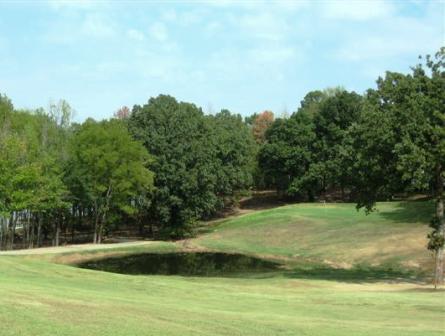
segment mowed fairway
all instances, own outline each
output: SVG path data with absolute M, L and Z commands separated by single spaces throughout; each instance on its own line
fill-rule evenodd
M 186 242 L 169 243 L 155 242 L 104 249 L 60 248 L 60 253 L 24 255 L 0 255 L 0 335 L 293 335 L 445 335 L 445 295 L 443 291 L 433 291 L 427 281 L 431 258 L 425 249 L 428 215 L 432 204 L 423 202 L 409 203 L 387 203 L 379 205 L 380 211 L 369 216 L 356 212 L 352 204 L 334 205 L 294 205 L 249 214 L 207 226 L 207 233 Z M 82 261 L 124 255 L 201 250 L 229 252 L 240 252 L 281 262 L 282 266 L 278 271 L 261 274 L 241 274 L 230 277 L 196 277 L 117 274 L 78 268 L 70 265 Z

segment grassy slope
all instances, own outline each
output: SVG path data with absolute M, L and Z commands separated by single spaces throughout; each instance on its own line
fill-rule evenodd
M 47 256 L 0 256 L 0 336 L 36 335 L 444 335 L 444 293 L 431 291 L 423 285 L 405 283 L 391 284 L 380 282 L 354 282 L 327 280 L 302 279 L 281 274 L 265 278 L 187 278 L 172 276 L 130 276 L 86 270 L 51 262 L 55 260 L 66 262 L 113 253 L 138 253 L 146 251 L 162 252 L 180 249 L 181 244 L 155 243 L 145 245 L 95 251 L 83 251 Z M 191 242 L 192 246 L 202 246 L 289 258 L 291 264 L 296 254 L 323 260 L 329 255 L 331 260 L 352 262 L 372 259 L 376 252 L 356 253 L 357 240 L 372 245 L 375 238 L 380 243 L 392 235 L 404 235 L 407 230 L 412 233 L 407 235 L 416 241 L 416 234 L 423 234 L 426 229 L 408 214 L 421 215 L 428 205 L 417 203 L 414 210 L 407 209 L 399 210 L 398 205 L 386 204 L 381 207 L 382 212 L 374 217 L 364 217 L 351 211 L 353 206 L 320 207 L 315 205 L 298 205 L 248 215 L 217 225 L 216 231 Z M 423 252 L 413 243 L 414 253 L 400 244 L 400 259 L 413 257 L 420 263 L 423 259 Z M 336 246 L 327 247 L 322 243 L 326 238 Z M 347 233 L 342 240 L 334 232 Z M 322 250 L 311 252 L 311 247 Z M 349 248 L 348 254 L 340 250 Z M 308 227 L 311 222 L 316 228 Z
M 427 224 L 433 210 L 433 205 L 429 202 L 378 203 L 378 211 L 367 215 L 362 211 L 357 212 L 353 204 L 303 204 L 287 206 L 250 214 L 224 221 L 209 230 L 211 232 L 196 239 L 195 244 L 217 250 L 233 251 L 284 258 L 291 262 L 310 262 L 320 264 L 329 264 L 335 267 L 350 267 L 358 264 L 375 265 L 383 265 L 395 267 L 403 266 L 415 270 L 425 271 L 431 269 L 432 257 L 425 247 L 427 243 L 426 236 L 429 229 Z

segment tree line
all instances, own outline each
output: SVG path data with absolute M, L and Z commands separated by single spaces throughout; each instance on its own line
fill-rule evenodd
M 432 216 L 428 247 L 436 256 L 436 281 L 443 281 L 443 256 L 444 236 L 443 197 L 445 157 L 445 83 L 444 66 L 445 52 L 443 48 L 433 57 L 427 56 L 407 74 L 388 72 L 377 80 L 377 87 L 362 94 L 348 91 L 340 87 L 309 92 L 300 103 L 300 107 L 291 116 L 276 118 L 270 110 L 244 118 L 227 110 L 209 116 L 193 103 L 179 102 L 174 97 L 163 95 L 149 99 L 147 104 L 120 109 L 111 120 L 96 121 L 89 119 L 80 124 L 72 122 L 72 109 L 66 101 L 53 104 L 46 110 L 16 110 L 6 96 L 0 94 L 0 249 L 12 249 L 16 243 L 23 247 L 39 246 L 49 241 L 58 246 L 62 235 L 64 242 L 84 238 L 100 244 L 105 234 L 122 229 L 135 228 L 139 234 L 154 237 L 180 238 L 192 235 L 198 221 L 213 216 L 224 208 L 233 206 L 253 189 L 276 189 L 281 196 L 297 200 L 312 201 L 329 198 L 353 202 L 369 211 L 374 209 L 376 201 L 387 200 L 402 192 L 415 192 L 434 196 L 437 210 Z
M 224 110 L 214 115 L 205 115 L 202 110 L 193 104 L 176 101 L 173 97 L 160 95 L 142 106 L 135 105 L 130 114 L 121 109 L 111 120 L 96 121 L 90 118 L 81 124 L 71 123 L 72 109 L 66 101 L 51 105 L 48 110 L 38 109 L 34 111 L 16 110 L 6 96 L 0 95 L 0 249 L 12 249 L 14 245 L 31 248 L 49 242 L 59 246 L 61 234 L 65 242 L 92 238 L 94 243 L 100 243 L 106 233 L 131 227 L 137 228 L 138 234 L 158 237 L 181 238 L 192 234 L 197 220 L 210 217 L 222 209 L 232 205 L 252 187 L 252 170 L 255 160 L 255 142 L 242 117 Z

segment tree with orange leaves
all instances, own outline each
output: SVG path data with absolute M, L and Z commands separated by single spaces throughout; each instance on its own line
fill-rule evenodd
M 257 115 L 253 122 L 252 131 L 255 141 L 260 144 L 264 142 L 265 138 L 265 134 L 267 130 L 272 124 L 274 121 L 274 116 L 273 112 L 267 110 Z

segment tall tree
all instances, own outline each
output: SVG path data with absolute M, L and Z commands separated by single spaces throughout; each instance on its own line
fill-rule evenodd
M 223 110 L 213 116 L 207 116 L 211 132 L 210 137 L 212 141 L 212 160 L 215 167 L 214 171 L 217 177 L 217 182 L 215 186 L 215 193 L 218 197 L 221 206 L 225 206 L 233 204 L 242 193 L 247 191 L 253 184 L 252 176 L 255 165 L 256 145 L 248 127 L 243 121 L 240 115 L 231 114 L 229 110 Z
M 348 135 L 348 128 L 357 118 L 361 110 L 361 96 L 353 92 L 347 92 L 340 88 L 334 88 L 321 91 L 312 91 L 305 96 L 298 111 L 288 119 L 277 119 L 266 133 L 266 142 L 260 151 L 259 160 L 262 168 L 266 175 L 273 179 L 277 189 L 291 196 L 306 197 L 311 201 L 329 188 L 339 188 L 343 190 L 350 182 L 350 171 L 348 167 L 349 146 L 345 143 Z
M 130 110 L 127 106 L 123 106 L 117 110 L 114 114 L 114 117 L 118 119 L 127 119 L 130 115 L 131 111 Z
M 303 112 L 294 114 L 288 119 L 277 119 L 269 129 L 266 134 L 266 142 L 260 150 L 259 155 L 259 164 L 267 179 L 267 184 L 271 184 L 275 186 L 279 192 L 296 195 L 300 193 L 301 195 L 305 194 L 312 200 L 314 196 L 312 183 L 306 183 L 305 176 L 312 160 L 312 144 L 315 140 L 314 127 L 311 116 L 307 113 Z
M 268 128 L 272 125 L 274 120 L 274 116 L 273 112 L 267 110 L 257 115 L 253 121 L 252 130 L 253 136 L 256 142 L 260 144 L 264 142 L 265 140 L 265 134 Z
M 135 200 L 140 194 L 144 194 L 152 188 L 153 180 L 153 173 L 146 168 L 151 158 L 144 147 L 130 136 L 125 125 L 120 120 L 114 120 L 98 122 L 90 119 L 83 123 L 75 133 L 70 146 L 71 151 L 70 172 L 69 170 L 72 192 L 77 194 L 79 198 L 86 198 L 86 202 L 92 209 L 94 216 L 94 243 L 101 243 L 102 237 L 107 224 L 107 217 L 112 209 L 131 214 L 136 211 Z
M 43 217 L 49 219 L 56 211 L 67 206 L 66 199 L 66 189 L 62 181 L 62 171 L 61 158 L 58 154 L 58 146 L 62 146 L 60 140 L 58 126 L 52 116 L 47 114 L 43 110 L 29 111 L 14 111 L 9 103 L 8 113 L 3 113 L 0 140 L 0 178 L 1 182 L 0 193 L 0 210 L 3 214 L 2 219 L 2 235 L 3 245 L 13 249 L 16 224 L 21 219 L 25 234 L 22 239 L 30 246 L 34 246 L 34 237 L 36 236 L 39 245 Z M 35 219 L 38 223 L 38 233 L 34 235 Z M 23 218 L 27 218 L 26 225 L 23 225 Z M 51 222 L 58 222 L 52 218 Z M 57 226 L 55 231 L 59 232 Z M 5 108 L 0 109 L 5 112 Z
M 313 144 L 313 149 L 314 155 L 309 170 L 308 175 L 314 176 L 320 185 L 321 191 L 327 191 L 327 189 L 340 189 L 343 199 L 344 197 L 345 188 L 350 187 L 352 175 L 350 168 L 351 162 L 350 152 L 348 144 L 349 128 L 353 123 L 357 121 L 362 109 L 362 97 L 354 92 L 348 92 L 337 88 L 320 103 L 318 110 L 314 115 L 314 122 L 316 139 Z M 313 183 L 317 183 L 314 179 Z
M 429 236 L 430 240 L 429 248 L 434 251 L 436 263 L 435 272 L 435 284 L 443 284 L 444 215 L 445 133 L 445 74 L 444 70 L 445 60 L 445 49 L 443 48 L 433 57 L 427 56 L 425 62 L 414 67 L 409 75 L 391 72 L 387 72 L 385 77 L 377 79 L 377 89 L 368 91 L 363 113 L 360 122 L 352 129 L 357 156 L 355 164 L 355 186 L 359 199 L 358 206 L 373 210 L 376 200 L 389 198 L 394 194 L 403 190 L 431 190 L 436 200 L 436 212 L 432 220 L 433 231 Z
M 142 141 L 147 149 L 155 158 L 150 167 L 155 173 L 155 189 L 153 201 L 150 207 L 152 218 L 159 222 L 161 233 L 180 238 L 191 233 L 196 220 L 213 214 L 249 184 L 251 179 L 249 168 L 251 139 L 248 129 L 244 126 L 240 117 L 231 115 L 228 111 L 223 111 L 214 116 L 204 116 L 201 109 L 192 104 L 178 101 L 171 96 L 162 95 L 150 99 L 146 105 L 134 107 L 129 122 L 130 130 L 136 138 Z
M 161 234 L 167 234 L 173 237 L 180 237 L 190 233 L 196 220 L 215 211 L 218 201 L 214 191 L 217 181 L 212 160 L 212 148 L 209 136 L 210 129 L 201 109 L 192 104 L 177 101 L 171 96 L 160 95 L 149 100 L 148 104 L 134 107 L 129 122 L 129 126 L 133 135 L 144 144 L 147 149 L 155 158 L 149 167 L 155 174 L 155 188 L 153 201 L 150 208 L 153 219 L 159 222 Z

